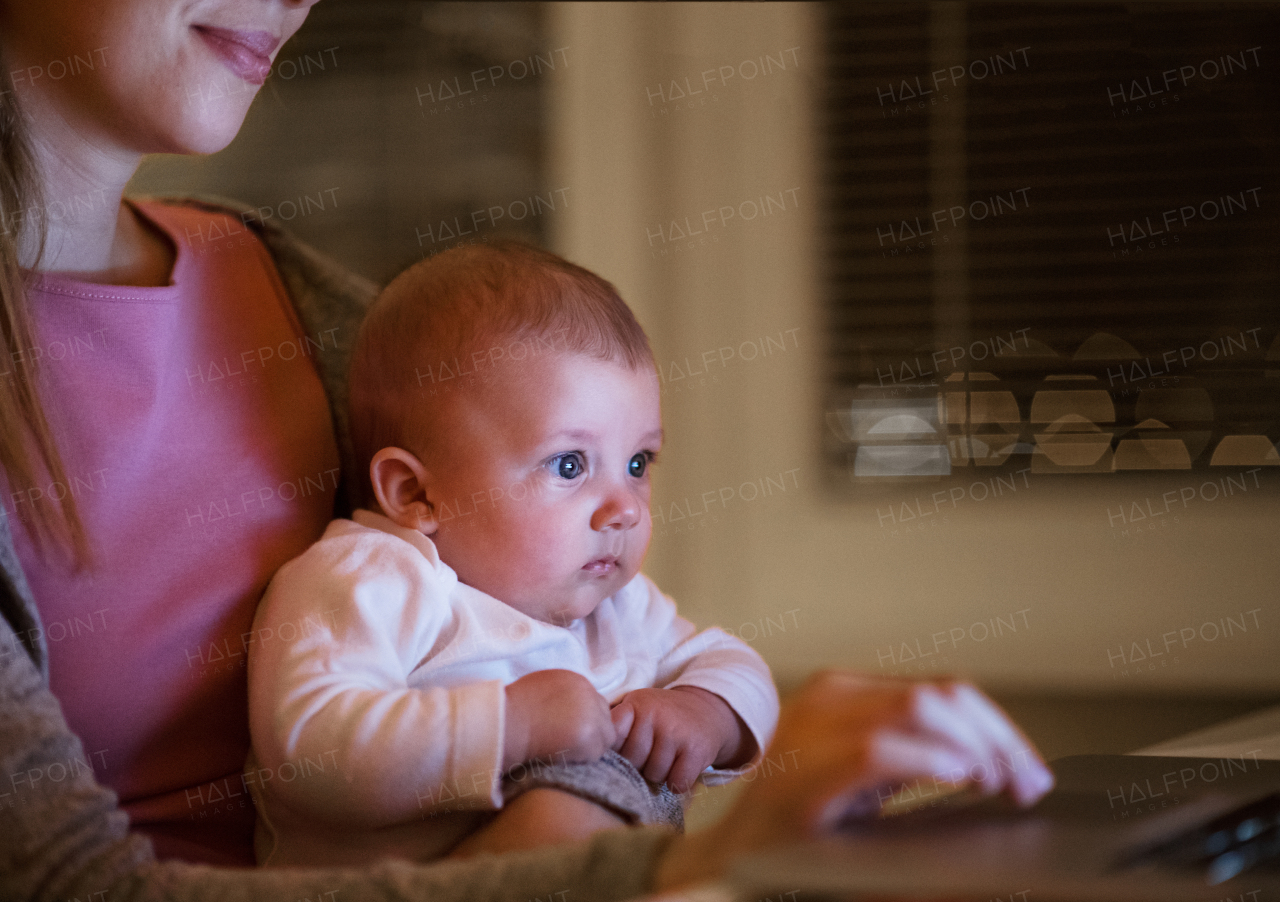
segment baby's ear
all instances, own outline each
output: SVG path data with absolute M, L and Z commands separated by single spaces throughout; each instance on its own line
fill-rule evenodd
M 438 526 L 437 513 L 429 495 L 429 478 L 425 468 L 415 455 L 401 448 L 387 447 L 377 451 L 370 464 L 370 477 L 375 496 L 383 514 L 401 526 L 419 531 L 425 535 L 433 535 Z

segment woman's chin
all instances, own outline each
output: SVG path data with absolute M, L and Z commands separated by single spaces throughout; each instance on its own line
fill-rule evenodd
M 234 140 L 242 126 L 248 107 L 237 107 L 227 104 L 222 110 L 215 107 L 184 117 L 156 138 L 144 152 L 188 155 L 197 154 L 211 154 L 223 150 Z
M 241 128 L 259 87 L 233 77 L 210 77 L 201 72 L 202 77 L 181 79 L 175 82 L 152 109 L 134 109 L 126 118 L 115 122 L 115 132 L 142 153 L 209 154 L 222 150 L 232 142 Z M 112 97 L 117 108 L 124 107 L 117 97 Z

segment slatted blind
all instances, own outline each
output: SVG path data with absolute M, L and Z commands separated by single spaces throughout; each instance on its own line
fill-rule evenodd
M 978 466 L 1061 474 L 1280 465 L 1280 267 L 1277 181 L 1280 115 L 1280 4 L 880 4 L 828 4 L 824 120 L 825 273 L 828 292 L 830 426 L 827 446 L 833 467 L 860 482 L 941 477 Z

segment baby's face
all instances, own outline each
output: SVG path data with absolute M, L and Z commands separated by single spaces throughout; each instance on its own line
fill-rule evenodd
M 456 571 L 460 580 L 539 620 L 562 625 L 585 616 L 632 579 L 639 570 L 651 535 L 649 467 L 662 442 L 657 373 L 579 354 L 547 354 L 488 371 L 485 383 L 466 386 L 441 402 L 433 428 L 436 438 L 425 465 L 438 525 L 432 536 L 442 560 Z

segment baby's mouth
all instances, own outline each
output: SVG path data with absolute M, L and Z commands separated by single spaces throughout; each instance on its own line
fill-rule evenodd
M 593 575 L 607 575 L 615 571 L 618 567 L 619 556 L 615 554 L 609 554 L 591 561 L 582 567 L 583 570 Z

